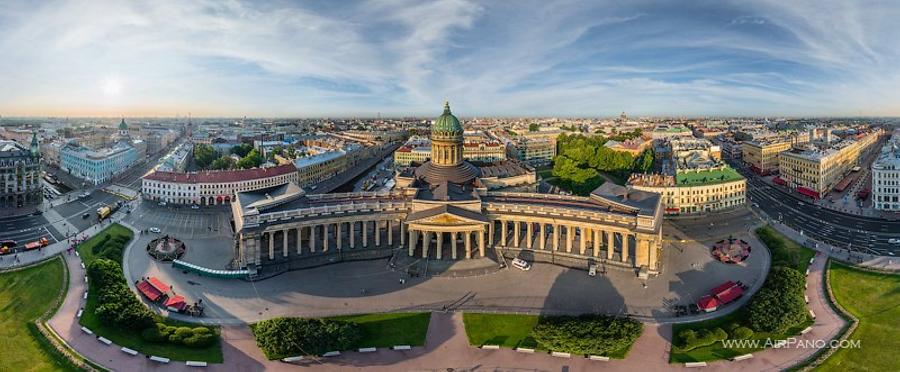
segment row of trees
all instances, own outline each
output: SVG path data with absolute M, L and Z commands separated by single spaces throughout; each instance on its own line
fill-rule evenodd
M 594 314 L 588 314 L 579 316 L 542 316 L 530 334 L 542 349 L 566 352 L 585 355 L 609 355 L 626 350 L 635 342 L 642 332 L 642 324 L 632 319 Z
M 604 147 L 609 139 L 601 136 L 584 136 L 579 134 L 571 135 L 561 134 L 557 141 L 558 153 L 554 160 L 553 175 L 559 178 L 561 186 L 579 195 L 586 195 L 602 183 L 601 172 L 607 173 L 619 179 L 626 179 L 633 172 L 648 172 L 653 168 L 654 156 L 652 149 L 647 149 L 637 157 L 625 152 L 617 151 Z
M 193 160 L 196 167 L 200 169 L 211 170 L 247 169 L 257 167 L 263 164 L 265 160 L 260 153 L 249 144 L 242 144 L 231 147 L 230 153 L 238 156 L 241 160 L 236 160 L 228 154 L 220 154 L 213 146 L 206 144 L 195 144 L 193 150 Z
M 251 327 L 253 331 L 257 344 L 269 359 L 277 359 L 290 356 L 305 355 L 320 355 L 332 351 L 342 351 L 351 349 L 362 337 L 362 332 L 357 324 L 348 322 L 325 319 L 315 319 L 283 317 L 260 321 Z
M 105 325 L 123 329 L 139 331 L 154 325 L 154 315 L 130 290 L 123 275 L 121 266 L 116 261 L 100 258 L 93 261 L 88 268 L 88 274 L 91 281 L 91 292 L 98 291 L 97 303 L 94 312 Z

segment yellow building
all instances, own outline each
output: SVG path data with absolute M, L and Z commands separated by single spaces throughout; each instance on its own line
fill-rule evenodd
M 817 147 L 813 144 L 783 152 L 779 155 L 779 167 L 780 177 L 792 188 L 805 195 L 818 199 L 827 193 L 850 172 L 853 167 L 858 165 L 860 155 L 871 148 L 877 141 L 879 131 L 859 135 L 854 139 L 846 139 L 824 148 Z
M 325 180 L 329 179 L 348 168 L 348 158 L 347 153 L 343 150 L 335 150 L 299 158 L 293 161 L 297 170 L 298 176 L 298 185 L 304 187 L 316 184 Z
M 546 138 L 537 138 L 519 137 L 511 148 L 514 157 L 522 162 L 533 165 L 539 165 L 549 163 L 556 154 L 556 144 L 555 139 L 551 140 Z
M 766 175 L 776 172 L 779 168 L 778 158 L 778 154 L 791 148 L 791 141 L 786 139 L 776 139 L 774 140 L 752 141 L 744 141 L 741 146 L 743 161 L 751 167 L 757 174 Z
M 698 170 L 679 170 L 676 176 L 649 174 L 633 174 L 627 184 L 633 189 L 661 194 L 665 213 L 670 215 L 685 214 L 695 214 L 728 209 L 742 206 L 746 199 L 746 179 L 730 167 L 724 166 L 716 169 Z

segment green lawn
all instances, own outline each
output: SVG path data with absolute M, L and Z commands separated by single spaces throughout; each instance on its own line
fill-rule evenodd
M 800 246 L 769 226 L 763 226 L 756 230 L 757 235 L 770 250 L 772 258 L 772 267 L 781 266 L 794 268 L 802 273 L 806 271 L 810 259 L 816 254 L 813 250 Z M 764 348 L 726 349 L 720 342 L 709 346 L 697 348 L 686 352 L 677 352 L 673 350 L 670 354 L 670 362 L 677 363 L 720 360 L 760 350 Z M 725 316 L 700 322 L 677 324 L 673 325 L 673 335 L 678 335 L 682 330 L 689 329 L 697 330 L 702 329 L 713 329 L 717 327 L 723 328 L 732 323 L 737 323 L 743 325 L 742 320 L 747 318 L 745 306 Z M 768 338 L 775 339 L 784 339 L 798 334 L 802 330 L 813 323 L 812 319 L 808 319 L 805 323 L 793 328 L 782 334 L 776 334 L 760 332 L 754 333 L 752 339 L 764 340 Z
M 538 344 L 536 340 L 531 337 L 531 332 L 541 317 L 533 315 L 464 313 L 463 317 L 464 325 L 469 344 L 474 346 L 491 345 L 498 345 L 505 348 L 515 348 L 519 347 L 547 351 L 544 347 Z M 619 359 L 624 359 L 630 349 L 630 346 L 604 356 Z
M 54 349 L 32 322 L 56 305 L 56 301 L 65 282 L 63 263 L 57 258 L 37 266 L 18 271 L 0 274 L 0 370 L 19 371 L 77 371 L 78 369 Z
M 531 315 L 464 313 L 463 317 L 465 329 L 470 345 L 478 346 L 485 345 L 498 345 L 502 347 L 513 348 L 519 347 L 530 348 L 537 348 L 537 343 L 529 334 L 538 322 L 538 316 Z
M 833 262 L 828 272 L 833 293 L 837 302 L 845 309 L 859 319 L 859 324 L 849 339 L 860 341 L 860 348 L 847 348 L 838 350 L 820 366 L 815 369 L 825 371 L 848 371 L 861 370 L 882 371 L 897 370 L 900 365 L 900 356 L 897 352 L 900 348 L 900 309 L 900 275 L 893 275 L 868 272 Z
M 791 267 L 801 272 L 805 272 L 809 264 L 810 259 L 815 256 L 815 251 L 811 249 L 804 247 L 789 239 L 779 232 L 770 226 L 766 225 L 756 230 L 757 235 L 770 250 L 772 258 L 772 267 L 779 266 Z
M 95 334 L 105 337 L 118 345 L 127 347 L 138 351 L 144 354 L 154 355 L 182 361 L 186 360 L 203 361 L 214 363 L 222 363 L 223 358 L 219 341 L 206 348 L 190 348 L 183 345 L 176 345 L 165 343 L 153 343 L 145 341 L 138 332 L 104 325 L 93 311 L 97 304 L 99 291 L 90 289 L 90 285 L 94 282 L 89 282 L 89 293 L 83 314 L 79 321 L 81 325 L 91 329 Z M 77 250 L 87 266 L 95 259 L 91 251 L 92 247 L 102 241 L 103 235 L 123 235 L 133 239 L 133 231 L 119 224 L 113 224 L 77 247 Z M 156 321 L 175 326 L 197 326 L 197 325 L 160 317 Z M 214 332 L 218 332 L 218 329 L 211 327 Z
M 430 313 L 423 312 L 421 313 L 396 313 L 368 314 L 334 317 L 328 319 L 345 321 L 358 324 L 363 336 L 355 347 L 359 348 L 372 347 L 388 347 L 396 345 L 424 346 L 426 335 L 430 319 Z

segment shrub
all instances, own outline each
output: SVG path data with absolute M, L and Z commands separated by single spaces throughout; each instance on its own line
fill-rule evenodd
M 117 327 L 134 330 L 143 330 L 150 327 L 154 324 L 153 313 L 143 305 L 127 286 L 119 264 L 112 260 L 100 258 L 92 262 L 88 268 L 88 274 L 92 282 L 91 289 L 98 291 L 97 302 L 94 311 L 103 323 Z
M 567 352 L 579 354 L 605 355 L 628 348 L 640 335 L 642 331 L 642 324 L 629 318 L 624 318 L 590 314 L 579 316 L 544 316 L 539 319 L 538 323 L 531 332 L 531 336 L 536 340 L 541 347 L 549 350 Z
M 678 341 L 673 347 L 677 352 L 686 352 L 701 347 L 708 346 L 720 341 L 727 339 L 728 335 L 722 328 L 716 328 L 711 331 L 706 329 L 702 329 L 698 331 L 690 330 L 686 330 L 679 332 Z
M 805 279 L 803 274 L 794 269 L 785 267 L 774 267 L 770 272 L 762 288 L 753 297 L 748 306 L 750 328 L 758 332 L 769 332 L 782 333 L 803 322 L 807 319 L 807 312 L 803 292 Z
M 200 334 L 207 334 L 211 333 L 211 330 L 208 328 L 201 326 L 193 328 L 193 332 L 195 335 Z
M 215 334 L 211 333 L 194 333 L 192 336 L 188 337 L 183 340 L 184 345 L 195 348 L 199 348 L 206 347 L 211 345 L 215 342 L 216 338 Z
M 358 325 L 352 323 L 325 319 L 286 318 L 281 317 L 258 322 L 254 328 L 254 334 L 258 345 L 270 359 L 292 355 L 320 355 L 328 351 L 347 350 L 360 339 L 361 335 Z
M 749 339 L 753 336 L 754 332 L 750 328 L 746 327 L 739 327 L 730 332 L 731 339 Z

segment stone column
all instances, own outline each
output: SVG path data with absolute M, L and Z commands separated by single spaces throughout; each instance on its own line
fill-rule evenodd
M 479 248 L 481 258 L 485 257 L 485 235 L 484 231 L 480 231 L 478 232 L 479 242 Z
M 411 258 L 414 254 L 414 250 L 416 245 L 415 233 L 415 230 L 411 229 L 408 230 L 409 237 L 407 241 L 408 243 L 408 254 Z
M 286 229 L 282 231 L 283 235 L 283 257 L 288 257 L 288 229 Z
M 336 225 L 335 233 L 336 239 L 336 249 L 341 250 L 342 248 L 342 222 L 337 222 Z
M 599 253 L 601 245 L 602 235 L 602 231 L 598 229 L 594 229 L 594 237 L 592 247 L 593 245 L 593 256 L 595 257 L 599 257 Z
M 465 237 L 464 240 L 465 250 L 465 254 L 467 259 L 471 259 L 472 250 L 471 249 L 471 236 L 472 232 L 468 231 L 463 233 Z
M 649 254 L 649 245 L 647 240 L 643 239 L 636 239 L 635 260 L 635 267 L 647 266 L 649 269 L 649 260 L 648 262 Z
M 355 226 L 356 222 L 355 221 L 351 221 L 347 224 L 349 224 L 349 231 L 350 249 L 355 248 Z
M 585 255 L 586 247 L 587 243 L 586 239 L 588 234 L 587 230 L 583 228 L 580 228 L 580 245 L 579 249 L 580 255 Z
M 269 253 L 269 258 L 270 260 L 274 260 L 274 232 L 268 232 Z
M 560 225 L 554 225 L 553 238 L 552 250 L 554 251 L 558 251 L 559 245 L 558 243 L 560 238 Z
M 373 224 L 374 233 L 375 245 L 377 247 L 381 245 L 380 242 L 380 226 L 382 221 L 378 220 L 375 220 Z
M 532 249 L 533 227 L 533 223 L 529 221 L 530 222 L 526 222 L 526 238 L 525 245 L 527 249 Z
M 323 252 L 327 252 L 328 250 L 328 224 L 324 224 L 322 225 L 323 239 Z
M 514 230 L 513 245 L 515 248 L 519 248 L 520 244 L 521 221 L 514 221 Z
M 368 221 L 361 221 L 362 227 L 361 229 L 362 233 L 362 245 L 364 248 L 368 247 L 367 230 Z
M 539 238 L 540 238 L 539 245 L 539 249 L 544 251 L 545 247 L 545 239 L 546 241 L 545 226 L 547 226 L 543 223 L 540 223 L 540 231 Z
M 501 225 L 501 237 L 500 244 L 501 248 L 506 246 L 507 238 L 507 221 L 503 220 L 500 221 Z
M 402 247 L 405 244 L 404 239 L 406 239 L 406 234 L 407 228 L 406 224 L 401 221 L 400 222 L 400 243 Z M 389 243 L 390 241 L 391 237 L 389 235 Z
M 574 230 L 570 225 L 566 225 L 566 251 L 567 253 L 571 253 L 573 240 L 573 230 Z
M 392 246 L 393 242 L 392 225 L 392 220 L 386 220 L 387 240 L 387 244 L 388 246 Z
M 494 242 L 494 232 L 495 228 L 494 227 L 494 222 L 496 221 L 491 220 L 488 226 L 488 238 L 489 244 L 493 246 Z
M 436 241 L 436 250 L 437 248 L 436 257 L 439 260 L 443 259 L 442 258 L 442 250 L 443 232 L 437 231 L 436 233 L 435 231 Z
M 430 240 L 430 234 L 432 234 L 428 231 L 422 231 L 423 237 L 423 247 L 422 258 L 427 258 L 428 256 L 428 251 Z
M 608 231 L 607 234 L 607 258 L 608 260 L 612 260 L 614 252 L 615 235 L 615 231 Z
M 310 232 L 308 241 L 309 245 L 309 249 L 311 253 L 315 253 L 315 233 L 316 227 L 317 226 L 313 225 L 309 227 L 309 232 Z
M 622 262 L 624 263 L 628 261 L 629 255 L 629 238 L 631 234 L 622 234 Z
M 649 248 L 649 257 L 648 259 L 649 263 L 649 267 L 651 270 L 655 270 L 659 269 L 658 254 L 658 244 L 656 240 L 652 240 L 648 242 Z
M 450 232 L 451 244 L 451 257 L 453 260 L 457 260 L 457 241 L 456 243 L 457 237 L 458 232 Z

